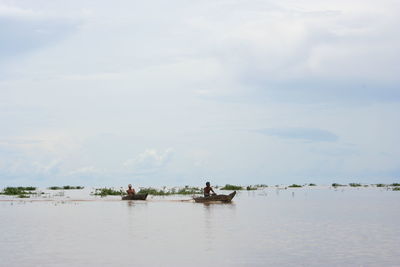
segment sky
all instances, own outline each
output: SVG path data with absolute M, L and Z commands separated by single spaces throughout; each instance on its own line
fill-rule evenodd
M 260 0 L 144 1 L 62 0 L 0 1 L 0 186 L 25 185 L 49 186 L 54 185 L 118 186 L 131 183 L 135 186 L 184 185 L 203 185 L 207 180 L 214 184 L 270 184 L 313 183 L 322 184 L 360 182 L 365 183 L 392 182 L 400 180 L 400 31 L 400 2 L 396 0 L 286 0 L 276 1 Z

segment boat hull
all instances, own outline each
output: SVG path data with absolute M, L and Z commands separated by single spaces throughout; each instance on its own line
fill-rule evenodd
M 192 199 L 194 199 L 196 203 L 201 203 L 218 202 L 222 202 L 226 203 L 231 202 L 235 195 L 236 195 L 236 191 L 235 191 L 228 195 L 214 195 L 207 197 L 197 197 Z
M 133 194 L 135 195 L 130 195 L 124 196 L 123 195 L 122 200 L 146 200 L 146 199 L 148 195 L 149 194 Z

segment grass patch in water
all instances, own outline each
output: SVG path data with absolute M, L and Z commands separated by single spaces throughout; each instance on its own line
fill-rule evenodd
M 98 188 L 96 189 L 95 190 L 94 195 L 100 196 L 105 197 L 103 196 L 114 195 L 122 195 L 126 194 L 126 193 L 122 191 L 118 191 L 111 188 Z
M 62 188 L 63 187 L 53 186 L 52 187 L 48 187 L 49 190 L 61 190 Z
M 247 185 L 246 190 L 250 191 L 252 190 L 256 190 L 259 189 L 255 186 L 248 186 Z
M 146 188 L 140 188 L 139 192 L 137 193 L 142 194 L 156 195 L 161 196 L 174 195 L 178 194 L 179 195 L 185 195 L 202 194 L 203 192 L 201 188 L 196 187 L 184 186 L 186 187 L 175 189 L 177 188 L 173 188 L 169 190 L 167 190 L 165 186 L 163 189 L 158 189 L 150 187 Z
M 203 192 L 204 191 L 199 188 L 195 187 L 193 187 L 185 186 L 185 187 L 178 190 L 175 194 L 185 195 L 202 194 Z M 174 192 L 170 192 L 173 194 L 174 194 Z M 173 191 L 175 191 L 174 189 Z
M 7 195 L 21 195 L 32 194 L 31 190 L 32 191 L 36 190 L 36 187 L 7 187 L 3 189 L 3 190 L 0 194 Z
M 332 186 L 335 187 L 345 186 L 347 185 L 343 185 L 338 183 L 333 183 Z
M 294 188 L 301 188 L 302 186 L 301 185 L 293 184 L 291 185 L 290 185 L 287 187 Z
M 376 184 L 376 187 L 386 187 L 386 184 Z
M 242 190 L 245 189 L 241 186 L 239 186 L 227 184 L 225 186 L 220 189 L 223 190 Z
M 20 188 L 23 190 L 30 191 L 34 191 L 38 188 L 30 186 L 29 186 L 27 187 L 17 187 Z
M 54 186 L 47 188 L 50 190 L 67 190 L 80 189 L 84 189 L 84 187 L 82 186 L 72 186 L 66 185 L 68 186 L 64 186 L 60 187 L 58 186 Z
M 400 191 L 400 187 L 395 187 L 394 186 L 393 191 Z
M 141 194 L 158 195 L 162 196 L 174 194 L 175 192 L 174 193 L 170 191 L 160 189 L 160 190 L 153 188 L 149 187 L 147 188 L 141 188 L 138 193 Z M 174 189 L 173 191 L 175 191 Z
M 308 186 L 315 186 L 317 185 L 313 183 L 309 183 Z
M 359 183 L 349 183 L 349 186 L 354 187 L 360 187 L 363 186 Z

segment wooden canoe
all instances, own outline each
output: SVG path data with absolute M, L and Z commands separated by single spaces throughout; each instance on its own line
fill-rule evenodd
M 130 195 L 124 196 L 123 195 L 122 200 L 146 200 L 146 199 L 148 195 L 149 194 L 133 194 L 135 195 Z
M 213 195 L 206 197 L 200 197 L 192 198 L 198 203 L 217 202 L 231 202 L 231 201 L 234 197 L 236 195 L 236 191 L 235 191 L 228 195 Z

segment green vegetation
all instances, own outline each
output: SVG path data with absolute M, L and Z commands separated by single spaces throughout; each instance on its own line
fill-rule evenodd
M 7 187 L 5 188 L 4 188 L 2 193 L 0 194 L 7 195 L 22 195 L 31 194 L 30 190 L 31 191 L 33 191 L 37 189 L 34 187 Z M 30 192 L 27 192 L 28 191 Z
M 377 187 L 386 187 L 386 185 L 384 184 L 376 184 Z
M 84 189 L 84 187 L 82 186 L 70 186 L 69 185 L 61 187 L 57 186 L 53 186 L 48 188 L 50 190 L 67 190 L 80 189 Z
M 180 189 L 175 193 L 178 194 L 185 195 L 202 194 L 203 192 L 203 190 L 199 188 L 195 187 L 193 187 L 185 186 L 184 188 Z M 171 192 L 172 194 L 175 192 Z M 173 191 L 175 191 L 174 189 Z
M 348 184 L 352 187 L 361 187 L 362 185 L 358 183 L 350 183 Z
M 400 186 L 400 183 L 392 183 L 391 186 L 397 186 L 395 187 Z
M 61 190 L 62 188 L 63 187 L 53 186 L 48 188 L 50 190 Z
M 246 187 L 246 190 L 255 190 L 259 189 L 268 188 L 268 185 L 264 184 L 256 184 L 254 185 L 250 185 Z M 237 190 L 242 190 L 240 189 L 234 189 Z
M 338 183 L 337 183 L 333 183 L 332 185 L 333 187 L 346 186 Z
M 35 187 L 30 186 L 26 187 L 17 187 L 23 190 L 30 191 L 34 191 L 38 188 Z
M 400 191 L 400 187 L 395 187 L 394 186 L 393 191 Z
M 290 185 L 287 187 L 294 188 L 301 188 L 302 186 L 301 185 L 293 184 L 291 185 Z
M 165 186 L 163 189 L 158 189 L 150 187 L 146 188 L 140 188 L 139 192 L 137 193 L 141 194 L 145 194 L 163 196 L 178 194 L 181 195 L 185 195 L 202 194 L 203 192 L 201 188 L 195 187 L 185 186 L 184 188 L 180 188 L 180 189 L 173 188 L 169 190 L 167 190 Z
M 29 198 L 29 195 L 27 194 L 35 194 L 31 191 L 35 191 L 37 187 L 33 187 L 29 186 L 30 187 L 8 187 L 4 188 L 2 192 L 0 194 L 7 195 L 15 195 L 19 197 L 20 198 Z
M 158 195 L 164 196 L 167 195 L 171 195 L 172 193 L 172 192 L 165 190 L 161 190 L 163 189 L 158 190 L 154 188 L 148 187 L 150 188 L 141 188 L 138 193 L 141 194 Z M 173 191 L 175 191 L 174 189 Z
M 111 188 L 97 188 L 99 189 L 95 189 L 94 195 L 100 196 L 102 197 L 110 195 L 122 195 L 126 194 L 125 192 L 121 191 L 117 191 Z
M 245 189 L 241 186 L 239 186 L 227 184 L 225 186 L 220 189 L 223 190 L 242 190 Z
M 269 186 L 265 184 L 257 184 L 253 186 L 256 188 L 266 188 Z
M 307 185 L 311 186 L 315 186 L 317 185 L 313 183 L 311 183 Z
M 259 189 L 255 186 L 248 186 L 247 185 L 246 190 L 250 191 L 252 190 L 256 190 Z

